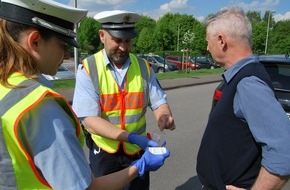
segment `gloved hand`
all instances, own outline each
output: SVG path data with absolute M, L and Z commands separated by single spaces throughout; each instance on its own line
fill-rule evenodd
M 151 171 L 155 171 L 159 169 L 164 163 L 165 159 L 169 157 L 170 155 L 170 151 L 166 149 L 166 153 L 162 154 L 152 154 L 147 148 L 146 150 L 140 159 L 133 162 L 132 163 L 131 165 L 133 165 L 137 168 L 139 176 L 143 176 L 145 172 Z
M 154 141 L 151 140 L 145 136 L 142 136 L 135 133 L 130 133 L 128 136 L 128 140 L 130 143 L 138 145 L 138 146 L 144 150 L 146 150 L 146 148 L 150 146 L 153 147 L 157 147 L 158 145 L 158 143 Z

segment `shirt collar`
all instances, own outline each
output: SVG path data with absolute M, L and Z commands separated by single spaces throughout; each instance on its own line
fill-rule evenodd
M 253 55 L 255 54 L 251 55 L 241 60 L 240 60 L 235 64 L 226 70 L 223 74 L 223 76 L 226 82 L 228 83 L 242 68 L 247 65 L 254 62 L 259 59 L 258 58 L 257 55 Z
M 38 82 L 45 86 L 49 88 L 53 88 L 54 87 L 52 82 L 47 79 L 41 74 L 39 74 L 38 78 Z
M 111 66 L 109 67 L 114 68 L 114 66 L 110 61 L 108 57 L 105 48 L 104 50 L 104 60 L 105 66 Z M 128 66 L 129 66 L 131 62 L 130 57 L 128 57 L 125 62 L 126 63 L 122 66 L 123 70 L 124 68 L 128 68 Z

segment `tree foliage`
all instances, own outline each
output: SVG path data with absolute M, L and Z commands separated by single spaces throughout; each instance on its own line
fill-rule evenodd
M 91 54 L 97 51 L 97 50 L 100 45 L 100 41 L 99 37 L 98 32 L 101 27 L 100 23 L 90 17 L 86 17 L 80 24 L 79 28 L 78 29 L 78 41 L 80 46 L 82 50 L 87 52 L 87 53 Z
M 156 21 L 149 17 L 145 16 L 143 16 L 140 21 L 139 20 L 136 24 L 136 30 L 139 35 L 137 36 L 133 42 L 133 47 L 132 51 L 139 52 L 147 52 L 154 51 L 155 43 L 156 39 L 154 37 L 154 33 L 156 26 Z
M 290 20 L 286 20 L 288 21 L 283 21 L 277 22 L 272 30 L 274 30 L 273 31 L 270 36 L 270 40 L 269 41 L 271 45 L 269 51 L 269 53 L 274 53 L 278 52 L 283 54 L 290 53 L 290 37 L 289 33 L 290 29 Z
M 153 37 L 152 39 L 152 34 L 154 33 L 154 29 L 150 28 L 143 28 L 139 36 L 137 43 L 138 50 L 141 52 L 152 52 L 156 49 L 154 49 L 155 45 L 154 46 L 155 42 Z
M 147 16 L 142 16 L 141 20 L 136 23 L 136 29 L 138 36 L 133 40 L 132 51 L 134 53 L 149 53 L 149 52 L 162 54 L 175 52 L 175 54 L 179 54 L 183 48 L 190 50 L 192 55 L 207 55 L 205 35 L 206 37 L 206 30 L 204 24 L 191 15 L 175 13 L 175 14 L 167 13 L 156 21 Z M 264 54 L 265 50 L 268 22 L 269 19 L 269 23 L 267 53 L 272 54 L 280 54 L 289 53 L 290 49 L 289 45 L 290 43 L 290 37 L 289 33 L 290 29 L 290 21 L 280 21 L 276 23 L 273 18 L 272 12 L 266 11 L 262 17 L 261 13 L 256 11 L 248 11 L 247 15 L 252 24 L 253 35 L 252 42 L 253 52 L 259 54 Z M 78 30 L 78 40 L 82 51 L 90 54 L 95 52 L 102 48 L 102 45 L 99 39 L 98 31 L 102 26 L 92 18 L 88 17 L 82 21 Z M 194 34 L 194 37 L 190 43 L 182 43 L 189 34 Z M 207 18 L 213 15 L 209 14 Z

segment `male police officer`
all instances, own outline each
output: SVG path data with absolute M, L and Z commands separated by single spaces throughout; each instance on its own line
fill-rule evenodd
M 79 67 L 73 103 L 73 107 L 79 118 L 84 121 L 86 129 L 92 133 L 93 146 L 90 152 L 90 165 L 95 176 L 102 176 L 120 170 L 129 165 L 143 154 L 141 147 L 144 151 L 152 142 L 146 136 L 146 124 L 145 115 L 148 105 L 152 109 L 158 123 L 160 130 L 169 129 L 173 130 L 175 126 L 170 109 L 167 103 L 166 97 L 149 65 L 142 59 L 138 58 L 130 52 L 132 40 L 137 34 L 135 30 L 135 22 L 142 18 L 137 14 L 132 12 L 115 10 L 98 13 L 94 18 L 102 24 L 102 28 L 99 32 L 100 39 L 104 45 L 104 49 L 89 57 L 83 61 L 83 66 Z M 138 178 L 130 184 L 130 189 L 149 189 L 149 172 L 141 178 Z

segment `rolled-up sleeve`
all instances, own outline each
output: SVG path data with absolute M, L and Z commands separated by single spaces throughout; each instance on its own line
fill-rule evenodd
M 262 146 L 262 164 L 269 172 L 283 176 L 290 175 L 290 153 L 289 149 L 290 143 L 290 121 L 287 117 L 285 112 L 280 104 L 275 97 L 274 93 L 268 85 L 257 77 L 252 76 L 243 79 L 239 82 L 234 100 L 234 109 L 236 116 L 247 121 L 247 122 L 255 140 Z
M 149 105 L 153 111 L 154 110 L 157 109 L 160 105 L 168 103 L 167 102 L 167 97 L 165 93 L 160 85 L 159 81 L 158 81 L 154 72 L 152 70 L 149 85 L 149 89 L 150 105 Z

